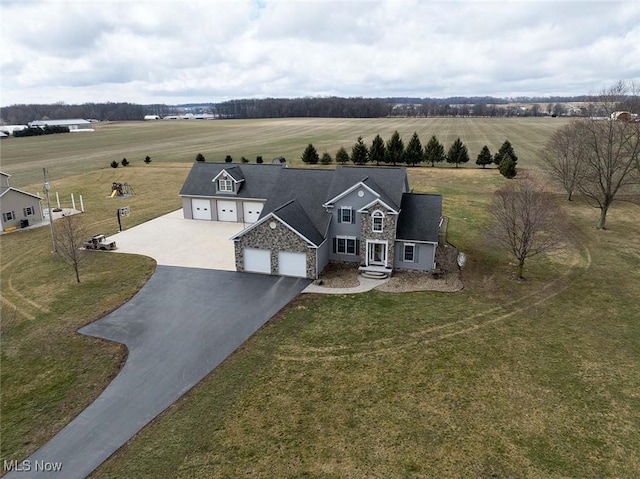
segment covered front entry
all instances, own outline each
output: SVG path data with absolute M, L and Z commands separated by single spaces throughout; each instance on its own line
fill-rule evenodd
M 387 253 L 388 245 L 386 241 L 373 241 L 367 240 L 367 265 L 378 266 L 387 266 Z
M 212 220 L 211 205 L 211 201 L 208 199 L 200 199 L 192 198 L 192 218 L 198 220 Z
M 278 274 L 284 276 L 301 277 L 303 278 L 307 276 L 306 259 L 306 253 L 299 253 L 280 251 L 278 255 Z
M 237 205 L 236 201 L 218 200 L 217 203 L 217 213 L 218 221 L 222 221 L 237 222 L 238 220 L 237 209 Z
M 271 274 L 271 252 L 268 250 L 249 248 L 245 248 L 243 253 L 244 261 L 244 271 Z

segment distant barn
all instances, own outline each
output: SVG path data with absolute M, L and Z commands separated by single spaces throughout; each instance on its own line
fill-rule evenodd
M 47 126 L 60 126 L 69 128 L 69 132 L 88 131 L 94 131 L 93 126 L 91 122 L 85 119 L 66 119 L 62 120 L 43 120 L 33 121 L 29 123 L 29 127 L 38 127 L 43 128 Z
M 145 121 L 152 120 L 159 120 L 162 118 L 158 115 L 145 115 L 144 118 Z

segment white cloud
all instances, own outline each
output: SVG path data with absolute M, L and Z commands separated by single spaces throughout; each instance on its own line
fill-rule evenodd
M 640 3 L 632 2 L 453 1 L 437 2 L 414 0 L 358 1 L 298 0 L 128 1 L 120 0 L 48 1 L 0 3 L 0 40 L 3 45 L 1 103 L 113 101 L 155 102 L 214 101 L 244 97 L 327 95 L 354 96 L 407 96 L 588 94 L 617 79 L 640 78 Z

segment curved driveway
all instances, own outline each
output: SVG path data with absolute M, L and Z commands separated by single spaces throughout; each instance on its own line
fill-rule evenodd
M 80 330 L 84 334 L 124 343 L 130 351 L 123 369 L 96 400 L 43 447 L 28 458 L 31 471 L 8 473 L 5 478 L 50 477 L 70 479 L 84 478 L 153 419 L 202 379 L 309 284 L 309 280 L 224 271 L 166 266 L 160 265 L 153 276 L 134 298 L 114 312 Z M 63 463 L 58 473 L 35 471 L 36 461 Z

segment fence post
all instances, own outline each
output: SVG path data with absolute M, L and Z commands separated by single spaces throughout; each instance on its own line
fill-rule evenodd
M 75 210 L 76 210 L 76 207 L 74 195 L 75 194 L 71 193 L 72 209 Z
M 79 196 L 80 200 L 81 211 L 84 213 L 85 211 L 83 201 L 83 196 L 81 195 Z
M 58 192 L 56 192 L 57 209 L 61 209 L 60 206 L 60 201 Z

